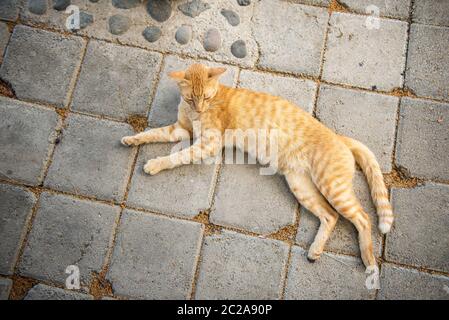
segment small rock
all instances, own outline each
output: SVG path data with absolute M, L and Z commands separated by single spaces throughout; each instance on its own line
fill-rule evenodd
M 93 15 L 90 14 L 83 11 L 81 12 L 80 13 L 80 29 L 83 29 L 92 24 L 93 24 L 94 20 Z
M 88 0 L 93 3 L 96 3 L 100 0 Z
M 239 15 L 233 11 L 231 10 L 226 9 L 222 9 L 220 12 L 227 20 L 230 25 L 235 26 L 239 25 L 240 21 Z
M 118 15 L 114 15 L 109 18 L 109 32 L 115 35 L 120 35 L 124 33 L 129 29 L 131 21 L 127 16 L 125 16 L 117 14 Z
M 162 33 L 160 28 L 155 26 L 148 26 L 150 27 L 146 27 L 142 34 L 145 39 L 149 42 L 154 42 L 158 40 L 161 37 Z
M 71 3 L 71 0 L 54 0 L 53 3 L 53 9 L 57 10 L 58 11 L 62 11 L 66 9 Z
M 163 22 L 169 19 L 172 10 L 171 7 L 170 2 L 166 0 L 148 0 L 147 5 L 147 11 L 150 16 L 155 20 L 159 22 Z
M 221 35 L 218 29 L 214 28 L 208 30 L 205 36 L 203 45 L 205 50 L 211 52 L 217 51 L 221 46 Z
M 28 10 L 32 13 L 38 15 L 42 15 L 46 13 L 47 9 L 47 1 L 45 0 L 28 0 Z
M 191 17 L 194 18 L 199 15 L 204 11 L 210 9 L 210 5 L 207 3 L 200 0 L 193 0 L 188 2 L 187 2 L 178 6 L 178 8 L 183 14 Z
M 191 27 L 187 25 L 182 25 L 184 26 L 179 27 L 177 31 L 176 32 L 175 37 L 176 41 L 182 45 L 183 45 L 187 44 L 190 40 L 192 36 L 192 29 Z
M 142 0 L 112 0 L 112 5 L 117 8 L 124 9 L 128 9 L 133 8 L 139 6 L 142 2 Z M 99 1 L 97 0 L 94 2 Z
M 250 5 L 251 1 L 249 0 L 237 0 L 238 4 L 241 6 L 246 6 Z
M 246 57 L 247 53 L 246 44 L 243 40 L 236 40 L 231 46 L 231 51 L 234 56 L 238 58 L 242 58 Z

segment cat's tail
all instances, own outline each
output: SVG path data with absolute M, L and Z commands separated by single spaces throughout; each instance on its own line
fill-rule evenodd
M 341 136 L 342 140 L 351 151 L 358 165 L 360 166 L 366 177 L 371 190 L 371 196 L 376 207 L 379 220 L 378 228 L 384 234 L 390 231 L 394 219 L 391 205 L 389 200 L 387 188 L 386 188 L 380 167 L 374 155 L 365 145 L 358 141 L 348 137 Z

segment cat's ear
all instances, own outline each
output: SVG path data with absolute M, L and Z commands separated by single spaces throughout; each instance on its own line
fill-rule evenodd
M 181 85 L 188 85 L 189 83 L 189 81 L 185 79 L 185 71 L 173 71 L 168 74 L 170 78 L 171 78 L 177 82 Z
M 220 67 L 211 67 L 213 68 L 209 68 L 208 73 L 209 80 L 216 79 L 218 79 L 226 70 L 226 68 Z

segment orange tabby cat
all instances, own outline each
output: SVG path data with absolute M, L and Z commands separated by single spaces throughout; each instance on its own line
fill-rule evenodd
M 172 155 L 149 160 L 143 168 L 146 173 L 153 175 L 161 171 L 185 164 L 185 159 L 192 163 L 219 154 L 223 146 L 221 142 L 226 129 L 257 130 L 263 129 L 269 132 L 276 129 L 281 132 L 277 137 L 277 171 L 284 175 L 291 190 L 301 204 L 320 219 L 320 226 L 316 236 L 308 251 L 308 260 L 313 261 L 319 258 L 340 214 L 352 222 L 358 231 L 361 254 L 364 264 L 371 270 L 376 266 L 371 237 L 371 223 L 369 217 L 362 207 L 353 190 L 353 178 L 356 160 L 366 175 L 379 218 L 379 228 L 382 233 L 388 233 L 393 222 L 393 214 L 380 168 L 372 152 L 361 143 L 353 139 L 336 134 L 299 107 L 279 97 L 240 88 L 230 88 L 219 83 L 218 78 L 225 72 L 225 68 L 212 68 L 199 64 L 193 64 L 185 71 L 170 72 L 170 77 L 178 82 L 182 96 L 176 124 L 154 129 L 121 139 L 124 145 L 137 145 L 154 142 L 173 142 L 191 138 L 194 121 L 199 121 L 201 129 L 193 145 Z M 236 146 L 248 152 L 247 140 L 244 145 Z

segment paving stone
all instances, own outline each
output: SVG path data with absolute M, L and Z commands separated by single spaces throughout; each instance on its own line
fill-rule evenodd
M 449 186 L 440 184 L 429 183 L 423 186 L 416 187 L 412 189 L 392 189 L 393 211 L 395 212 L 396 220 L 391 233 L 387 235 L 386 250 L 386 257 L 388 260 L 410 265 L 426 267 L 447 272 L 449 272 L 449 238 L 444 236 L 449 228 Z
M 379 29 L 368 27 L 367 22 L 367 17 L 363 16 L 343 13 L 332 13 L 323 68 L 323 79 L 332 82 L 345 84 L 370 89 L 374 87 L 380 90 L 389 91 L 398 87 L 402 88 L 407 36 L 407 22 L 379 18 Z
M 237 72 L 237 68 L 231 66 L 215 63 L 208 62 L 203 60 L 197 61 L 189 59 L 181 59 L 174 56 L 170 56 L 165 59 L 164 68 L 161 73 L 160 79 L 157 90 L 150 113 L 149 120 L 150 127 L 158 127 L 168 125 L 174 123 L 177 119 L 178 106 L 180 102 L 180 97 L 179 88 L 175 81 L 168 77 L 168 74 L 172 71 L 184 70 L 193 63 L 202 63 L 212 67 L 226 67 L 227 71 L 222 75 L 220 82 L 229 86 L 234 86 L 236 82 Z
M 170 2 L 167 0 L 149 0 L 146 6 L 148 14 L 155 20 L 159 22 L 164 22 L 169 19 L 170 16 L 172 11 Z
M 222 9 L 220 12 L 226 19 L 230 25 L 235 26 L 236 26 L 240 23 L 240 19 L 239 15 L 235 12 L 231 10 L 226 9 Z
M 10 34 L 9 29 L 7 24 L 3 22 L 0 22 L 0 64 L 1 64 L 3 59 L 3 55 L 9 40 L 10 36 Z
M 17 257 L 26 221 L 29 217 L 36 199 L 33 193 L 26 190 L 20 187 L 4 184 L 0 184 L 0 257 L 0 273 L 10 275 L 13 271 Z
M 76 34 L 110 42 L 119 42 L 124 45 L 146 48 L 155 51 L 160 51 L 193 57 L 197 59 L 205 58 L 211 61 L 226 62 L 248 67 L 253 67 L 259 55 L 256 41 L 253 36 L 252 18 L 254 2 L 247 6 L 241 6 L 235 1 L 223 0 L 201 1 L 210 5 L 210 9 L 203 11 L 194 18 L 184 14 L 177 6 L 189 3 L 201 3 L 189 0 L 173 2 L 157 0 L 147 1 L 140 5 L 127 9 L 120 9 L 111 5 L 111 1 L 100 1 L 96 3 L 83 0 L 71 0 L 72 4 L 80 8 L 81 20 L 86 13 L 92 15 L 92 21 L 79 30 L 74 31 Z M 34 15 L 25 10 L 20 13 L 21 20 L 28 24 L 35 25 L 41 25 L 65 32 L 69 31 L 66 27 L 67 14 L 61 11 L 49 10 L 43 15 Z M 127 32 L 116 36 L 110 32 L 108 20 L 112 16 L 117 14 L 126 16 L 132 21 Z M 206 51 L 203 46 L 203 37 L 212 26 L 221 32 L 221 47 L 215 51 Z M 179 45 L 174 36 L 179 27 L 189 24 L 192 28 L 192 39 L 188 45 Z M 231 46 L 238 38 L 246 42 L 247 55 L 243 58 L 235 57 L 231 51 Z M 142 34 L 147 26 L 158 26 L 161 30 L 160 38 L 156 41 L 148 41 Z M 234 11 L 240 18 L 239 26 L 233 26 L 224 18 L 220 12 L 223 8 Z M 159 22 L 151 16 L 143 6 L 154 8 L 166 8 L 160 11 L 159 20 L 166 20 L 163 22 Z
M 288 273 L 285 291 L 285 299 L 292 300 L 315 300 L 319 299 L 340 300 L 347 300 L 374 299 L 375 294 L 375 290 L 368 290 L 365 284 L 367 274 L 364 273 L 365 269 L 363 265 L 359 259 L 354 257 L 325 253 L 317 262 L 313 263 L 308 262 L 306 257 L 308 253 L 299 247 L 295 246 L 292 249 L 291 262 Z
M 8 300 L 11 288 L 12 288 L 12 280 L 5 278 L 0 278 L 0 300 Z
M 327 10 L 323 8 L 313 7 L 296 4 L 292 4 L 284 1 L 280 2 L 275 0 L 268 0 L 257 3 L 254 18 L 254 33 L 260 48 L 261 55 L 259 65 L 263 68 L 314 76 L 318 76 L 328 16 Z M 276 15 L 273 15 L 273 8 L 276 8 Z
M 155 212 L 159 212 L 192 218 L 210 207 L 211 203 L 211 192 L 216 170 L 214 165 L 198 164 L 185 165 L 169 170 L 163 171 L 154 176 L 150 176 L 143 171 L 143 167 L 148 160 L 161 156 L 169 155 L 174 145 L 157 143 L 143 146 L 140 151 L 135 168 L 127 201 L 128 205 L 138 208 L 144 208 Z
M 71 81 L 74 76 L 80 62 L 83 43 L 83 39 L 76 37 L 68 37 L 46 31 L 31 28 L 26 26 L 19 25 L 14 28 L 4 60 L 0 70 L 0 77 L 10 83 L 18 98 L 22 99 L 42 102 L 52 104 L 63 108 L 68 102 L 68 93 Z
M 123 148 L 120 142 L 121 137 L 133 134 L 132 128 L 127 124 L 98 119 L 74 114 L 70 114 L 66 121 L 66 127 L 63 132 L 61 140 L 56 148 L 50 168 L 46 178 L 45 185 L 58 190 L 105 199 L 121 200 L 124 194 L 136 150 L 131 148 Z
M 27 0 L 27 8 L 31 13 L 39 15 L 45 14 L 48 8 L 47 5 L 47 0 Z
M 183 25 L 176 31 L 175 38 L 178 43 L 182 45 L 184 45 L 188 43 L 191 40 L 192 36 L 192 30 L 191 26 L 185 25 Z
M 383 264 L 382 266 L 380 287 L 378 299 L 383 300 L 449 300 L 449 294 L 446 288 L 449 288 L 449 277 L 434 275 L 410 269 L 407 269 L 389 264 Z
M 339 134 L 345 135 L 358 140 L 365 144 L 375 155 L 380 165 L 383 172 L 390 172 L 392 168 L 391 164 L 394 145 L 396 120 L 399 98 L 369 92 L 365 92 L 325 85 L 320 86 L 320 92 L 317 105 L 317 117 L 327 126 Z
M 0 148 L 2 151 L 0 154 L 0 176 L 5 179 L 10 179 L 19 181 L 34 185 L 39 184 L 43 176 L 45 164 L 47 163 L 49 153 L 52 147 L 50 145 L 54 140 L 56 136 L 55 129 L 59 121 L 56 113 L 52 110 L 17 101 L 10 98 L 0 97 L 0 108 L 2 116 L 0 120 Z
M 109 29 L 112 34 L 117 35 L 121 35 L 126 32 L 130 28 L 131 20 L 129 17 L 123 15 L 117 14 L 118 15 L 114 15 L 109 18 Z
M 403 19 L 407 19 L 409 16 L 410 4 L 411 0 L 339 0 L 340 4 L 346 7 L 355 12 L 363 14 L 368 14 L 374 16 L 383 16 Z
M 161 37 L 162 33 L 160 28 L 155 26 L 149 26 L 151 27 L 146 27 L 142 34 L 146 40 L 150 42 L 154 42 L 158 40 Z
M 132 115 L 146 115 L 148 108 L 148 99 L 152 94 L 155 81 L 161 62 L 161 55 L 157 53 L 152 53 L 142 49 L 125 47 L 98 41 L 91 41 L 88 46 L 77 85 L 74 94 L 74 99 L 72 103 L 72 110 L 105 115 L 123 120 Z
M 251 90 L 264 92 L 284 98 L 294 103 L 309 113 L 312 111 L 314 105 L 315 95 L 317 85 L 313 81 L 281 76 L 264 73 L 242 70 L 240 74 L 240 87 L 251 89 Z
M 401 103 L 396 151 L 396 163 L 411 175 L 423 178 L 448 180 L 449 176 L 447 155 L 449 154 L 449 137 L 447 133 L 449 132 L 449 104 L 415 99 L 403 98 Z
M 449 88 L 448 83 L 449 79 L 447 71 L 449 67 L 449 56 L 445 54 L 449 49 L 449 28 L 416 24 L 411 24 L 410 34 L 405 85 L 419 96 L 435 98 L 436 99 L 449 100 Z M 445 15 L 447 20 L 447 13 Z
M 247 54 L 246 43 L 242 40 L 236 40 L 231 46 L 231 51 L 234 56 L 238 58 L 244 58 Z
M 340 216 L 335 228 L 326 244 L 325 250 L 329 250 L 341 253 L 360 256 L 360 252 L 357 231 L 351 222 Z M 370 217 L 372 224 L 372 230 L 373 250 L 376 257 L 381 255 L 381 246 L 382 237 L 377 228 L 377 218 L 376 211 L 371 199 L 370 192 L 365 176 L 361 172 L 357 171 L 354 180 L 355 191 L 363 207 Z M 302 246 L 309 248 L 314 239 L 319 227 L 319 219 L 310 212 L 304 208 L 301 208 L 299 225 L 297 233 L 296 242 Z
M 233 232 L 224 231 L 220 234 L 209 236 L 205 239 L 202 256 L 196 288 L 196 299 L 279 299 L 288 255 L 288 245 L 276 240 L 251 237 Z
M 42 280 L 51 281 L 63 284 L 68 276 L 65 271 L 68 266 L 75 265 L 79 267 L 81 285 L 86 286 L 90 281 L 92 272 L 100 272 L 106 255 L 115 220 L 118 216 L 120 208 L 96 202 L 81 200 L 67 196 L 45 192 L 40 195 L 39 206 L 19 267 L 20 274 Z
M 215 28 L 210 28 L 206 33 L 204 37 L 203 44 L 203 46 L 205 50 L 210 52 L 214 52 L 220 49 L 221 45 L 222 45 L 221 34 L 219 30 Z
M 53 3 L 53 9 L 60 11 L 62 11 L 66 10 L 67 7 L 71 4 L 71 0 L 54 0 Z
M 66 290 L 59 288 L 52 287 L 42 284 L 38 284 L 31 288 L 23 300 L 93 300 L 93 296 L 86 294 L 74 291 Z
M 173 219 L 125 209 L 116 238 L 116 243 L 107 277 L 112 283 L 114 293 L 123 296 L 150 299 L 188 299 L 196 266 L 196 257 L 199 253 L 201 242 L 202 225 L 194 222 Z
M 17 19 L 19 12 L 19 0 L 4 0 L 0 1 L 0 19 L 11 21 L 15 21 Z
M 223 164 L 216 189 L 216 194 L 213 209 L 210 216 L 210 221 L 215 224 L 239 228 L 262 234 L 267 234 L 275 232 L 283 227 L 294 224 L 295 218 L 295 213 L 298 203 L 290 191 L 284 178 L 279 175 L 260 175 L 260 165 L 248 164 Z M 225 149 L 228 152 L 233 149 Z M 250 194 L 247 193 L 251 190 Z
M 448 11 L 449 13 L 449 2 L 444 0 L 428 0 L 424 1 L 414 1 L 413 13 L 412 18 L 414 22 L 419 22 L 425 24 L 438 25 L 445 26 L 449 26 Z

